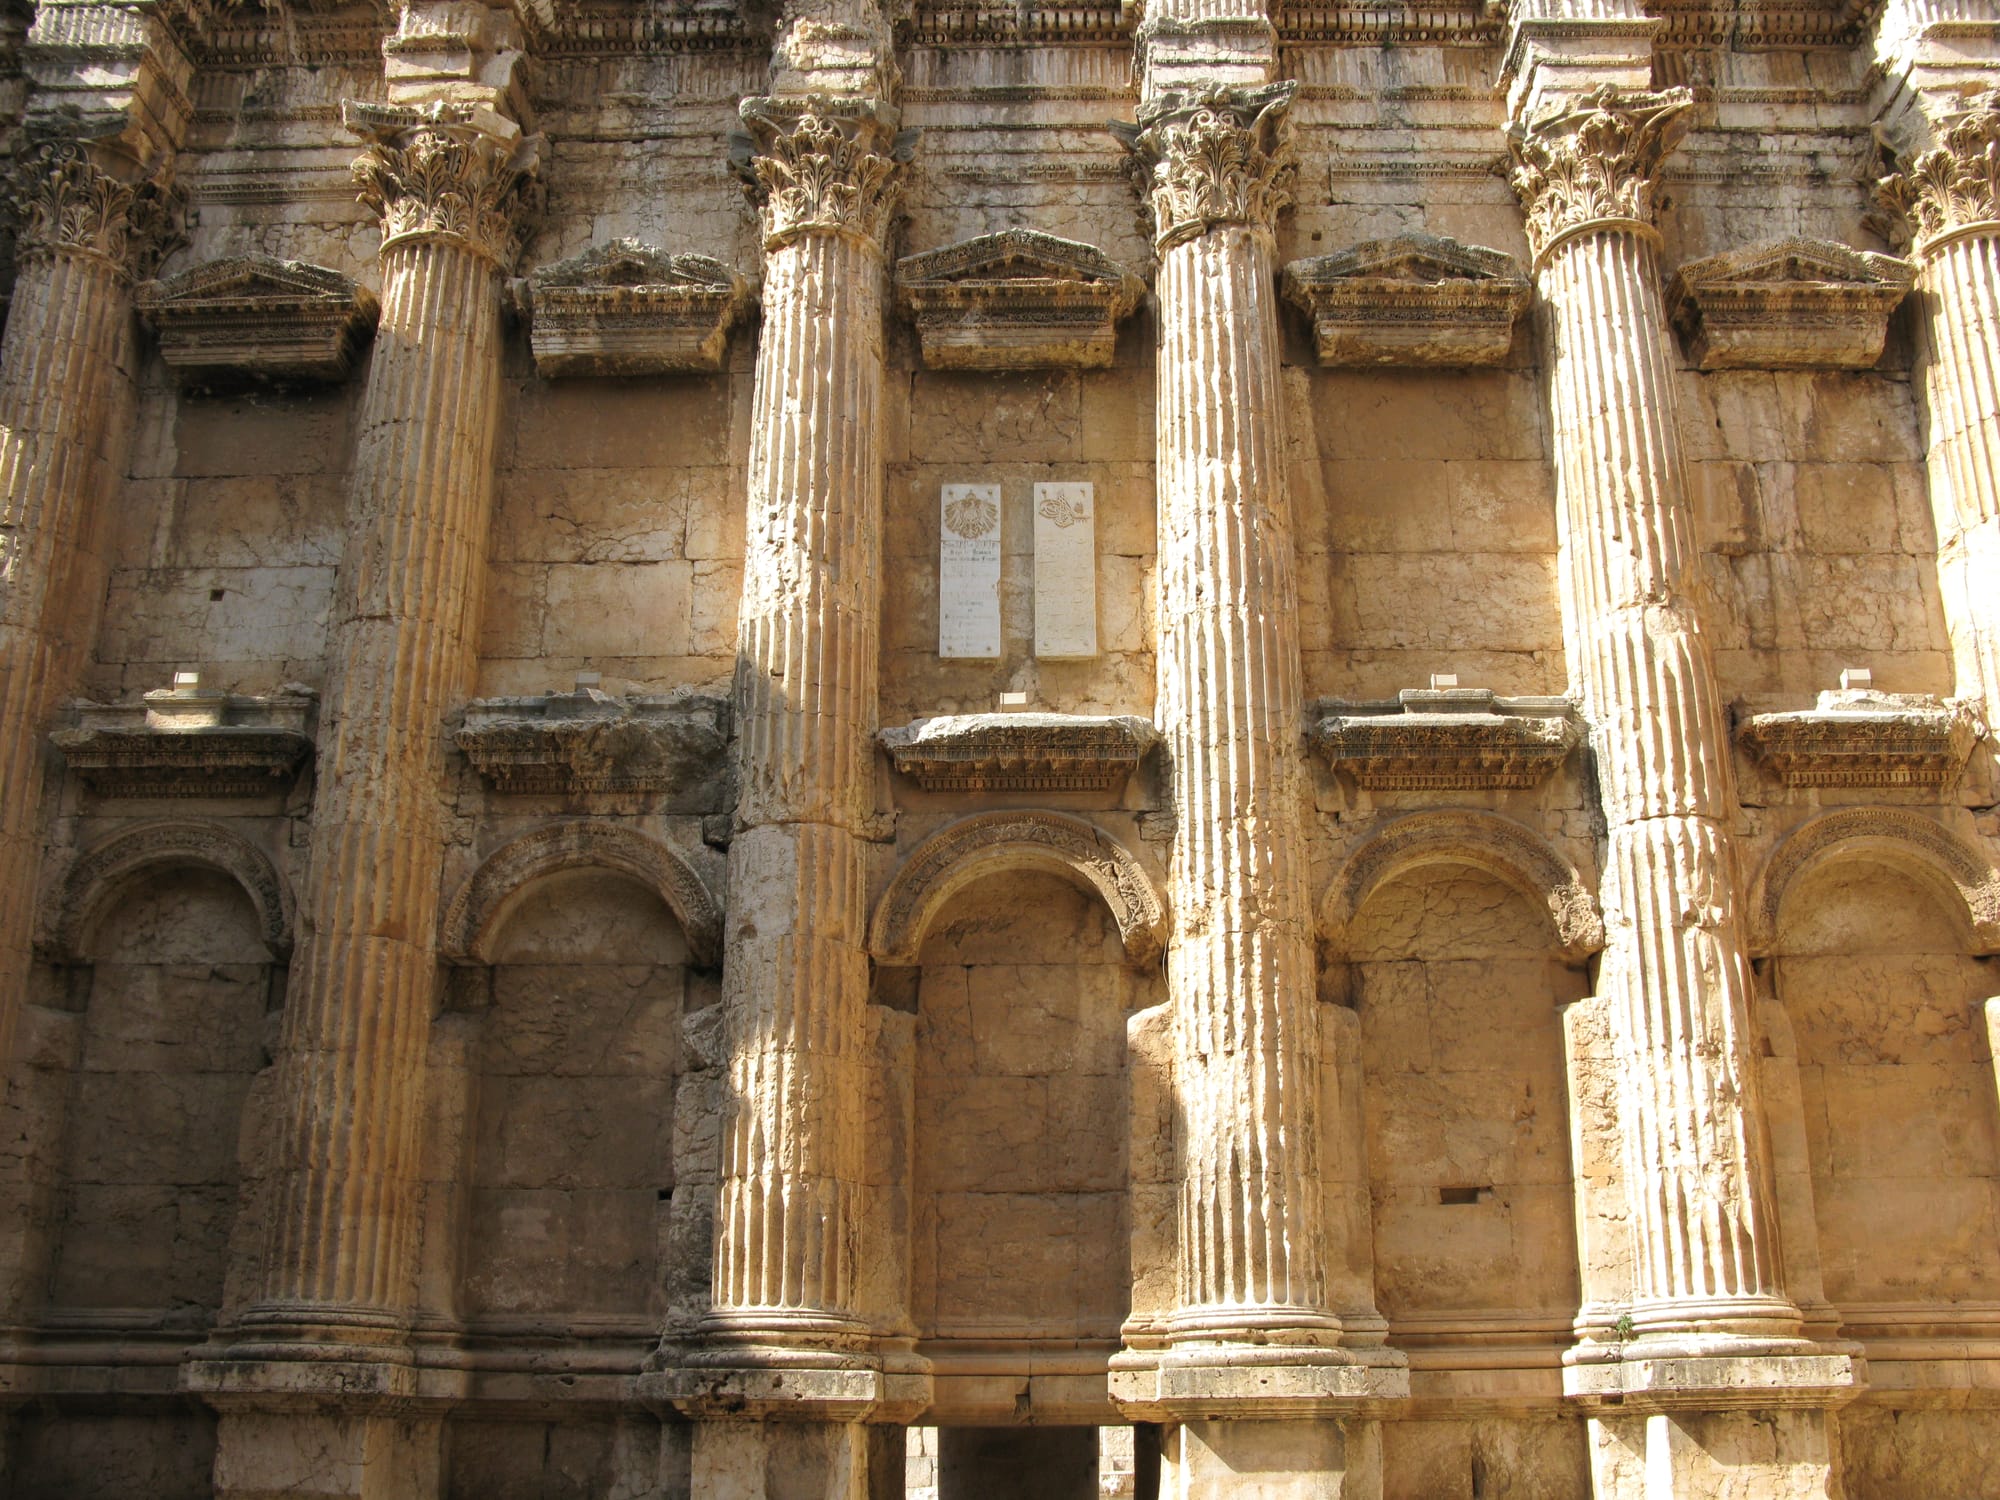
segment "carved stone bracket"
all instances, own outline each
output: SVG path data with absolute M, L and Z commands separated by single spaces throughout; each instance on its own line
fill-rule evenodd
M 2000 90 L 1986 90 L 1967 99 L 1964 108 L 1940 120 L 1936 132 L 1937 146 L 1916 154 L 1903 171 L 1883 178 L 1878 185 L 1878 200 L 1889 213 L 1893 230 L 1911 241 L 1920 257 L 1948 240 L 1973 232 L 2000 233 Z
M 1532 288 L 1515 261 L 1503 253 L 1428 234 L 1412 233 L 1356 245 L 1333 255 L 1291 262 L 1282 275 L 1282 295 L 1312 318 L 1320 363 L 1327 365 L 1478 366 L 1503 362 L 1511 345 L 1514 325 L 1527 305 Z
M 384 251 L 404 241 L 431 239 L 450 240 L 504 268 L 512 264 L 541 201 L 537 176 L 542 136 L 523 136 L 516 123 L 483 106 L 439 102 L 417 108 L 349 102 L 342 106 L 346 128 L 372 143 L 352 167 L 361 200 L 382 216 Z
M 1156 247 L 1162 251 L 1220 226 L 1241 226 L 1270 237 L 1282 212 L 1292 203 L 1296 166 L 1287 131 L 1287 113 L 1299 85 L 1288 81 L 1253 88 L 1225 87 L 1166 92 L 1140 106 L 1136 125 L 1112 121 L 1110 127 L 1137 159 L 1139 181 L 1153 215 Z
M 898 111 L 882 101 L 812 97 L 750 97 L 738 107 L 747 132 L 732 135 L 730 164 L 761 213 L 765 248 L 774 251 L 802 235 L 816 232 L 846 235 L 884 246 L 902 193 L 900 167 L 914 155 L 917 131 L 898 131 Z
M 1440 690 L 1403 690 L 1395 702 L 1331 703 L 1311 735 L 1312 745 L 1334 769 L 1347 773 L 1363 788 L 1390 790 L 1529 788 L 1548 779 L 1583 737 L 1569 700 L 1558 698 L 1500 699 L 1487 690 L 1449 688 Z
M 41 141 L 25 151 L 6 179 L 5 194 L 11 216 L 17 225 L 16 256 L 22 262 L 57 254 L 89 256 L 105 261 L 127 276 L 142 277 L 181 240 L 180 220 L 181 197 L 168 162 L 140 181 L 127 180 L 101 165 L 89 142 L 59 139 Z
M 1538 267 L 1565 240 L 1598 227 L 1652 231 L 1651 185 L 1661 163 L 1687 132 L 1693 95 L 1685 88 L 1643 93 L 1603 85 L 1573 102 L 1556 104 L 1533 119 L 1510 127 L 1507 135 L 1514 162 L 1510 180 L 1526 212 L 1526 232 Z
M 349 375 L 358 351 L 372 332 L 380 308 L 372 292 L 328 268 L 253 254 L 210 262 L 165 280 L 145 283 L 136 291 L 136 306 L 158 335 L 161 356 L 183 384 L 200 385 L 231 378 L 338 381 Z
M 542 697 L 474 700 L 452 738 L 479 774 L 501 793 L 557 794 L 646 792 L 669 795 L 668 811 L 724 811 L 728 805 L 728 703 L 702 694 L 622 700 L 583 684 L 575 692 Z
M 902 259 L 896 266 L 895 281 L 900 304 L 915 320 L 925 365 L 940 369 L 1102 368 L 1113 361 L 1117 323 L 1136 309 L 1144 291 L 1143 282 L 1094 247 L 1023 228 L 1013 228 Z
M 1965 706 L 1924 696 L 1838 690 L 1821 693 L 1814 710 L 1759 714 L 1748 717 L 1737 727 L 1737 743 L 1785 785 L 1797 787 L 1914 787 L 1942 789 L 1956 782 L 1976 741 L 1985 729 Z
M 882 731 L 880 738 L 899 772 L 931 791 L 1106 790 L 1120 787 L 1159 738 L 1152 724 L 1140 718 L 1005 713 L 937 717 Z
M 1667 292 L 1668 312 L 1687 343 L 1689 356 L 1699 369 L 1768 368 L 1870 368 L 1881 358 L 1890 315 L 1914 283 L 1915 269 L 1910 263 L 1883 255 L 1855 251 L 1835 242 L 1794 237 L 1688 262 L 1675 272 Z
M 538 373 L 545 377 L 627 375 L 680 371 L 712 371 L 721 368 L 731 327 L 751 300 L 746 281 L 720 262 L 704 255 L 667 253 L 630 239 L 619 239 L 538 270 L 512 287 L 516 303 L 529 321 L 531 346 Z
M 78 725 L 55 731 L 50 737 L 80 781 L 103 796 L 146 798 L 229 797 L 261 796 L 284 791 L 313 748 L 309 722 L 316 697 L 307 689 L 268 695 L 243 695 L 179 688 L 152 691 L 136 704 L 80 704 Z

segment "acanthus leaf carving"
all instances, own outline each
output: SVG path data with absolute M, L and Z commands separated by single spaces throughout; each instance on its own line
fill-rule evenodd
M 1268 236 L 1274 233 L 1278 217 L 1292 203 L 1296 164 L 1287 129 L 1287 113 L 1299 85 L 1288 81 L 1253 88 L 1223 87 L 1167 92 L 1141 106 L 1135 126 L 1114 122 L 1111 128 L 1138 160 L 1137 175 L 1153 215 L 1156 247 L 1162 251 L 1220 226 L 1241 226 Z
M 883 246 L 901 199 L 901 166 L 913 157 L 917 132 L 897 130 L 897 111 L 880 101 L 838 99 L 816 95 L 798 99 L 747 97 L 739 108 L 747 133 L 731 137 L 731 165 L 761 213 L 766 250 L 775 250 L 803 235 L 817 232 L 848 235 Z
M 66 139 L 42 140 L 26 152 L 9 177 L 6 190 L 8 205 L 17 224 L 17 254 L 22 261 L 57 254 L 84 255 L 106 260 L 127 276 L 142 277 L 180 242 L 180 197 L 167 164 L 139 181 L 127 181 L 104 168 L 94 157 L 88 142 Z
M 1652 92 L 1621 90 L 1607 83 L 1569 104 L 1558 104 L 1529 121 L 1509 128 L 1509 145 L 1515 163 L 1509 178 L 1526 212 L 1526 232 L 1537 264 L 1567 238 L 1598 225 L 1651 226 L 1653 181 L 1661 163 L 1687 132 L 1693 94 L 1683 88 Z
M 1916 154 L 1903 171 L 1889 175 L 1878 183 L 1877 198 L 1890 217 L 1890 229 L 1912 242 L 1920 254 L 1944 240 L 1971 229 L 2000 224 L 2000 89 L 1982 91 L 1965 100 L 1965 108 L 1942 119 L 1937 132 L 1938 145 Z
M 343 111 L 347 129 L 371 141 L 369 148 L 353 165 L 360 200 L 382 216 L 383 250 L 410 239 L 448 239 L 503 267 L 512 265 L 539 204 L 538 167 L 542 136 L 522 136 L 517 126 L 491 111 L 472 106 L 436 103 L 421 107 L 394 107 L 348 102 Z

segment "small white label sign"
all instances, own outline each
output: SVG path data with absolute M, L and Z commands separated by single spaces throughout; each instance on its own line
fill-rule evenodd
M 1001 571 L 1001 492 L 998 484 L 941 486 L 939 585 L 939 656 L 946 658 L 997 659 L 1001 653 L 1000 581 Z
M 1043 659 L 1083 659 L 1098 655 L 1095 580 L 1094 485 L 1087 482 L 1041 483 L 1034 485 L 1035 653 Z

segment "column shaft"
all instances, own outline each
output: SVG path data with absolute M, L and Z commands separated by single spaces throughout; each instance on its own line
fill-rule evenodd
M 1219 226 L 1164 251 L 1159 275 L 1160 721 L 1172 761 L 1178 822 L 1175 864 L 1177 927 L 1167 966 L 1178 1041 L 1182 1118 L 1178 1327 L 1192 1335 L 1210 1326 L 1283 1333 L 1288 1324 L 1328 1329 L 1317 1162 L 1315 984 L 1305 867 L 1300 722 L 1303 688 L 1289 508 L 1282 481 L 1282 412 L 1271 250 L 1265 234 L 1239 226 Z
M 301 904 L 302 942 L 287 1003 L 279 1191 L 272 1222 L 264 1301 L 247 1320 L 394 1327 L 407 1298 L 423 1064 L 435 974 L 435 927 L 443 860 L 443 718 L 465 686 L 492 490 L 500 357 L 499 264 L 460 233 L 431 232 L 391 187 L 379 330 L 362 407 L 319 753 L 312 867 Z M 467 178 L 504 198 L 507 175 L 433 126 L 406 149 Z
M 93 637 L 102 583 L 86 560 L 108 479 L 107 440 L 126 425 L 117 418 L 127 382 L 121 365 L 130 322 L 129 282 L 122 268 L 101 254 L 55 249 L 23 260 L 0 353 L 0 1061 L 10 1055 L 12 1028 L 27 987 L 43 839 L 40 818 L 48 722 Z

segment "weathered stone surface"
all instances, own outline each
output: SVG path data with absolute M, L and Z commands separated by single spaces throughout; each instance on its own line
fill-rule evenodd
M 99 794 L 117 797 L 222 797 L 267 795 L 285 790 L 314 745 L 308 724 L 316 697 L 309 689 L 268 695 L 241 695 L 202 690 L 192 685 L 150 691 L 139 704 L 77 704 L 77 725 L 55 731 L 50 737 L 75 775 Z
M 347 377 L 380 312 L 375 295 L 349 278 L 324 267 L 260 256 L 246 256 L 212 262 L 138 288 L 135 306 L 158 335 L 162 357 L 185 385 L 249 379 L 338 381 Z
M 1838 243 L 1792 238 L 1690 261 L 1677 268 L 1667 290 L 1668 315 L 1687 342 L 1690 357 L 1700 369 L 1763 368 L 1868 368 L 1881 357 L 1890 315 L 1908 293 L 1916 275 L 1914 266 L 1883 255 L 1856 252 Z
M 1582 737 L 1564 699 L 1500 699 L 1487 690 L 1450 688 L 1439 690 L 1405 689 L 1394 703 L 1328 703 L 1312 734 L 1313 745 L 1335 769 L 1349 773 L 1363 788 L 1396 790 L 1535 786 L 1552 776 Z
M 570 693 L 554 693 L 538 698 L 473 700 L 452 738 L 477 772 L 501 792 L 548 794 L 603 792 L 662 792 L 677 810 L 718 811 L 726 801 L 728 705 L 722 698 L 685 693 L 667 697 L 614 698 L 586 681 Z
M 1947 704 L 1926 695 L 1896 695 L 1844 689 L 1822 692 L 1814 710 L 1751 715 L 1738 724 L 1736 740 L 1787 786 L 1917 786 L 1943 789 L 1955 781 L 1983 727 L 1962 705 Z
M 938 717 L 882 731 L 881 739 L 897 769 L 928 790 L 1101 790 L 1121 786 L 1159 738 L 1151 723 L 1134 718 L 1005 713 Z
M 620 239 L 536 271 L 513 287 L 514 302 L 530 324 L 530 342 L 538 372 L 545 377 L 629 375 L 721 369 L 731 326 L 749 303 L 745 280 L 714 259 L 696 254 L 668 254 L 630 239 Z
M 1118 323 L 1135 309 L 1145 288 L 1139 280 L 1095 248 L 1028 229 L 1014 228 L 905 258 L 894 267 L 898 302 L 916 322 L 925 364 L 938 369 L 1020 369 L 1053 366 L 1102 367 L 1112 363 Z
M 1533 290 L 1510 256 L 1428 234 L 1410 234 L 1358 245 L 1334 255 L 1292 262 L 1283 269 L 1282 295 L 1311 318 L 1320 362 L 1330 365 L 1474 366 L 1501 363 L 1511 348 L 1515 326 Z

